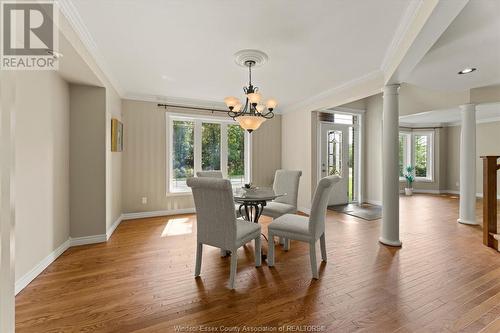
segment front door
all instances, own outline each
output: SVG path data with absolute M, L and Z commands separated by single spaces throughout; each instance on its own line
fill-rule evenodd
M 321 178 L 332 175 L 338 175 L 341 179 L 334 187 L 330 196 L 329 205 L 334 205 L 347 204 L 349 201 L 348 197 L 349 179 L 349 131 L 350 125 L 326 123 L 321 123 L 321 159 L 320 174 Z

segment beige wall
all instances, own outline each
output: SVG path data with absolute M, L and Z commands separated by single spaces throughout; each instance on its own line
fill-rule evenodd
M 123 213 L 154 211 L 163 211 L 185 209 L 192 209 L 194 205 L 191 194 L 167 194 L 167 162 L 166 158 L 167 140 L 166 111 L 157 107 L 157 103 L 129 100 L 123 100 L 122 105 L 124 128 L 124 145 L 122 178 Z M 281 124 L 280 115 L 266 122 L 258 130 L 253 133 L 252 146 L 253 150 L 252 159 L 252 174 L 253 182 L 260 185 L 271 185 L 275 170 L 281 167 Z M 198 114 L 207 115 L 207 112 L 177 108 L 169 108 L 167 112 L 179 114 Z M 147 197 L 147 205 L 141 202 L 142 197 Z M 220 116 L 227 119 L 222 113 Z
M 311 179 L 312 162 L 311 143 L 311 112 L 297 111 L 299 112 L 290 112 L 282 115 L 282 167 L 285 169 L 302 171 L 302 176 L 300 180 L 298 200 L 298 208 L 304 210 L 310 209 L 312 188 Z
M 471 89 L 470 94 L 470 103 L 487 103 L 500 102 L 500 85 L 493 85 L 495 86 L 490 86 Z
M 494 122 L 488 123 L 477 124 L 476 131 L 476 157 L 476 192 L 482 194 L 482 176 L 483 178 L 482 161 L 479 156 L 488 155 L 500 155 L 500 122 Z M 460 126 L 448 127 L 448 138 L 447 157 L 448 163 L 446 189 L 455 191 L 459 191 L 460 167 Z M 497 187 L 500 187 L 500 176 L 497 182 Z
M 106 234 L 106 147 L 105 143 L 106 135 L 106 101 L 104 88 L 71 84 L 70 89 L 70 218 L 71 237 L 80 237 Z
M 111 152 L 111 119 L 114 118 L 122 121 L 121 100 L 115 90 L 107 87 L 106 92 L 106 145 L 106 230 L 108 230 L 112 224 L 120 218 L 122 213 L 122 160 L 123 152 Z
M 264 122 L 258 130 L 252 133 L 252 183 L 261 186 L 271 186 L 274 179 L 274 174 L 276 170 L 281 168 L 281 137 L 282 133 L 281 128 L 281 115 L 277 115 L 272 119 Z
M 365 155 L 364 158 L 364 182 L 363 186 L 364 200 L 365 202 L 380 203 L 382 196 L 382 94 L 377 94 L 366 99 L 365 125 L 364 146 Z
M 468 91 L 456 92 L 446 92 L 426 89 L 408 83 L 404 83 L 400 85 L 399 96 L 399 112 L 400 116 L 413 114 L 427 111 L 443 109 L 454 108 L 462 104 L 469 103 L 470 95 Z
M 54 71 L 17 71 L 15 143 L 15 207 L 16 213 L 15 244 L 16 248 L 15 275 L 17 280 L 29 271 L 68 239 L 70 234 L 69 223 L 70 214 L 69 203 L 69 87 Z

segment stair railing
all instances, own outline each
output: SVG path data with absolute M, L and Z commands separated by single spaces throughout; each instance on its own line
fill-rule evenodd
M 497 173 L 500 168 L 500 164 L 498 162 L 499 156 L 480 156 L 483 160 L 483 244 L 494 249 L 499 250 L 498 243 L 499 243 L 500 235 L 498 230 L 497 217 Z

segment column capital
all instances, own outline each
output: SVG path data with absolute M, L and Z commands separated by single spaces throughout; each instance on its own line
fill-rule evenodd
M 400 84 L 390 84 L 392 85 L 388 85 L 384 86 L 382 90 L 384 95 L 389 95 L 387 94 L 396 95 L 399 93 Z

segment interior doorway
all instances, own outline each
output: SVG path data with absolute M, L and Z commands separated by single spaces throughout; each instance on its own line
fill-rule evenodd
M 319 165 L 318 176 L 321 178 L 332 175 L 336 175 L 341 178 L 330 195 L 329 205 L 341 205 L 361 202 L 360 171 L 360 115 L 343 113 L 321 113 L 320 118 L 319 145 L 320 143 L 318 167 Z

